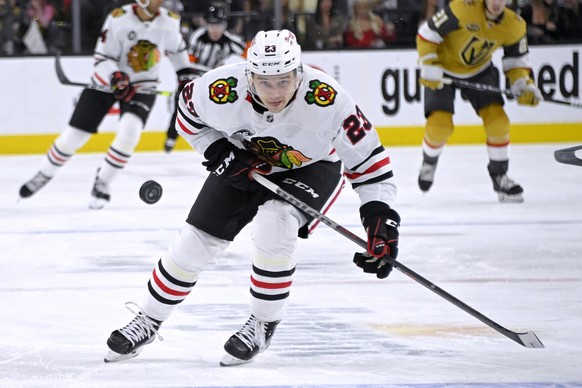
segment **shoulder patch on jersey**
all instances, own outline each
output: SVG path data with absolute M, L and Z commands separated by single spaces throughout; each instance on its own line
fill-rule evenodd
M 121 8 L 116 8 L 111 12 L 111 16 L 115 18 L 117 18 L 122 16 L 127 12 L 123 9 Z
M 168 16 L 171 18 L 176 19 L 180 19 L 180 15 L 175 12 L 171 10 L 168 11 Z
M 295 166 L 300 167 L 303 163 L 312 160 L 299 151 L 290 146 L 282 144 L 275 138 L 271 137 L 257 137 L 252 139 L 249 141 L 245 140 L 243 143 L 246 148 L 268 163 L 272 166 L 291 169 Z
M 309 104 L 314 104 L 318 106 L 324 107 L 329 106 L 333 104 L 337 95 L 337 91 L 332 87 L 328 84 L 320 81 L 316 79 L 309 82 L 309 86 L 311 89 L 306 93 L 305 97 L 305 101 Z
M 213 82 L 209 85 L 209 99 L 213 102 L 217 104 L 221 104 L 234 103 L 238 98 L 238 93 L 234 89 L 238 84 L 238 80 L 233 77 L 226 78 L 228 79 L 222 78 L 217 80 Z

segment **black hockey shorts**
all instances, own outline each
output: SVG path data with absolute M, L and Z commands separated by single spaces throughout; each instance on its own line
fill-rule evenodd
M 92 89 L 84 89 L 81 95 L 68 125 L 90 133 L 96 133 L 100 124 L 113 105 L 117 101 L 113 96 L 113 94 L 99 91 Z M 153 107 L 156 95 L 136 94 L 129 102 L 119 101 L 120 109 L 120 115 L 129 112 L 134 113 L 142 119 L 144 125 Z
M 210 174 L 206 180 L 187 218 L 187 223 L 211 235 L 224 240 L 233 241 L 236 236 L 255 217 L 259 206 L 272 199 L 283 199 L 255 182 L 253 189 L 246 191 L 237 189 L 225 182 L 223 178 Z M 338 194 L 338 187 L 342 178 L 342 167 L 341 162 L 318 162 L 306 167 L 272 174 L 266 177 L 286 191 L 313 208 L 321 210 L 334 194 Z M 307 227 L 313 219 L 306 215 L 308 219 L 307 225 L 302 227 L 298 232 L 299 237 L 307 239 L 308 233 Z
M 456 87 L 451 85 L 446 85 L 441 89 L 437 90 L 433 90 L 429 88 L 424 88 L 424 96 L 425 118 L 433 111 L 446 111 L 454 114 L 454 103 Z M 481 109 L 494 103 L 504 106 L 504 99 L 500 93 L 461 88 L 461 97 L 469 101 L 477 114 Z M 476 76 L 466 79 L 466 81 L 499 87 L 499 72 L 497 68 L 491 65 Z

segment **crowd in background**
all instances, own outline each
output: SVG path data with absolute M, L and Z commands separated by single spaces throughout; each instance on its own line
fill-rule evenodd
M 304 50 L 373 49 L 395 46 L 404 47 L 413 45 L 418 25 L 448 4 L 448 0 L 280 0 L 276 3 L 272 0 L 192 0 L 188 1 L 166 0 L 165 6 L 182 15 L 182 32 L 187 40 L 189 34 L 204 23 L 202 16 L 211 4 L 215 3 L 227 8 L 230 16 L 228 29 L 250 41 L 257 31 L 272 29 L 279 25 L 295 32 Z M 0 56 L 21 55 L 56 52 L 73 53 L 71 44 L 72 26 L 71 14 L 72 0 L 0 0 Z M 520 14 L 528 24 L 528 39 L 530 44 L 550 44 L 582 41 L 582 15 L 580 11 L 580 0 L 512 0 L 508 6 Z M 130 2 L 117 0 L 78 0 L 80 9 L 81 43 L 82 51 L 75 54 L 91 54 L 104 19 L 113 8 Z M 280 4 L 279 14 L 274 11 L 274 3 Z

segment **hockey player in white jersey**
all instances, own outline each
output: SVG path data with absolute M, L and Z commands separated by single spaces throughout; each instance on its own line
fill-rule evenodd
M 155 95 L 139 93 L 140 88 L 154 89 L 159 81 L 160 60 L 162 55 L 167 54 L 179 79 L 186 79 L 194 72 L 191 68 L 186 49 L 186 45 L 180 32 L 180 19 L 178 15 L 160 6 L 163 0 L 138 1 L 134 4 L 129 4 L 113 10 L 104 23 L 94 53 L 95 64 L 92 79 L 92 83 L 111 87 L 112 93 L 87 88 L 83 90 L 68 126 L 55 141 L 50 148 L 36 175 L 20 188 L 20 197 L 28 198 L 44 187 L 89 139 L 96 133 L 101 122 L 115 102 L 119 102 L 120 112 L 119 126 L 115 138 L 109 148 L 104 160 L 99 168 L 91 194 L 90 209 L 102 209 L 110 199 L 109 186 L 116 176 L 128 163 L 139 141 L 147 119 L 155 102 Z
M 294 35 L 287 30 L 259 32 L 250 46 L 246 63 L 224 66 L 211 71 L 185 86 L 180 99 L 176 125 L 179 132 L 206 160 L 203 164 L 210 173 L 187 218 L 187 222 L 155 266 L 136 317 L 126 326 L 113 332 L 107 342 L 110 349 L 104 360 L 110 362 L 134 357 L 156 337 L 161 324 L 192 290 L 202 273 L 229 245 L 246 224 L 252 222 L 252 236 L 255 249 L 252 265 L 250 284 L 251 302 L 249 320 L 223 345 L 226 353 L 219 364 L 229 366 L 249 362 L 258 354 L 268 348 L 276 328 L 283 317 L 288 301 L 296 267 L 295 248 L 299 237 L 307 239 L 317 222 L 252 180 L 251 171 L 261 173 L 313 208 L 326 212 L 338 196 L 346 177 L 361 199 L 360 216 L 367 233 L 368 252 L 355 254 L 354 263 L 366 272 L 381 278 L 387 277 L 393 267 L 384 258 L 397 258 L 400 217 L 394 209 L 396 190 L 389 155 L 381 144 L 374 128 L 358 105 L 334 79 L 322 72 L 301 63 L 301 50 Z

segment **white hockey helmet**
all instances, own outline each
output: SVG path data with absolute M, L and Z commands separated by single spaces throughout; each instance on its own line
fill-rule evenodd
M 299 76 L 302 70 L 301 57 L 301 49 L 294 34 L 288 30 L 284 29 L 283 30 L 259 31 L 252 41 L 247 53 L 247 74 L 250 73 L 260 75 L 278 75 L 297 70 Z

